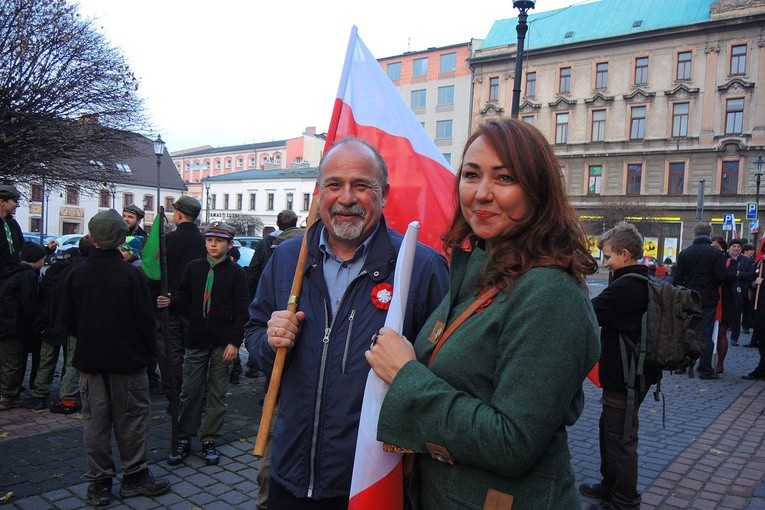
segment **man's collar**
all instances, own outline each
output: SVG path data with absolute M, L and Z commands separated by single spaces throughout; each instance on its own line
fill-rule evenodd
M 325 258 L 330 256 L 338 260 L 340 260 L 332 250 L 328 241 L 327 226 L 322 224 L 321 228 L 319 242 L 319 248 Z M 353 260 L 367 253 L 372 240 L 374 238 L 380 227 L 379 221 L 375 228 L 355 251 L 354 255 L 351 260 Z

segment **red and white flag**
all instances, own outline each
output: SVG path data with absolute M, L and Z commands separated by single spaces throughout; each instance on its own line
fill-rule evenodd
M 403 234 L 411 221 L 420 221 L 420 241 L 439 251 L 443 249 L 440 238 L 451 222 L 454 209 L 453 198 L 454 174 L 444 158 L 373 56 L 358 36 L 355 25 L 352 30 L 328 134 L 326 148 L 345 136 L 355 136 L 369 142 L 378 149 L 388 166 L 391 191 L 384 212 L 389 227 Z
M 383 452 L 383 444 L 376 439 L 377 426 L 381 407 L 389 386 L 370 369 L 365 388 L 356 447 L 349 505 L 349 510 L 402 510 L 403 503 L 402 454 Z M 411 222 L 408 227 L 396 263 L 394 277 L 393 294 L 384 325 L 401 334 L 405 314 L 418 235 L 419 226 L 418 222 Z

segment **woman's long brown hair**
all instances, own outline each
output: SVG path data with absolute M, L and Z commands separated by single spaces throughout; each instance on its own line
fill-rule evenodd
M 559 267 L 575 277 L 580 284 L 584 285 L 584 277 L 597 271 L 597 263 L 588 250 L 586 236 L 575 211 L 568 201 L 564 187 L 564 179 L 557 159 L 550 145 L 539 131 L 529 124 L 511 119 L 489 121 L 479 127 L 468 140 L 462 153 L 463 163 L 466 151 L 479 136 L 494 150 L 502 163 L 510 170 L 528 198 L 529 208 L 526 217 L 519 220 L 517 228 L 492 242 L 497 248 L 490 253 L 490 259 L 479 283 L 481 288 L 493 286 L 509 287 L 516 278 L 535 267 Z M 473 234 L 457 202 L 452 224 L 443 237 L 446 251 L 462 244 Z M 459 202 L 459 185 L 463 170 L 461 166 L 455 178 L 455 201 Z

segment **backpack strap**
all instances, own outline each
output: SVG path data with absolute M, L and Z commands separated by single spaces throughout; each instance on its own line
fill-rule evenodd
M 631 435 L 632 423 L 631 416 L 634 411 L 636 374 L 637 369 L 634 356 L 627 356 L 626 344 L 630 344 L 634 352 L 635 345 L 620 333 L 620 346 L 624 379 L 627 390 L 627 396 L 625 412 L 625 420 L 623 426 L 623 440 L 627 441 Z

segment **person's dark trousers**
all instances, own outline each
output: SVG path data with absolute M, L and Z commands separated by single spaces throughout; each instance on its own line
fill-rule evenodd
M 759 361 L 757 366 L 752 372 L 752 374 L 755 374 L 760 377 L 765 377 L 765 329 L 760 329 L 755 327 L 753 331 L 752 338 L 752 342 L 757 343 L 759 354 Z
M 82 402 L 83 445 L 88 468 L 85 479 L 91 481 L 113 478 L 116 470 L 111 451 L 111 433 L 113 429 L 124 475 L 138 474 L 147 468 L 149 418 L 151 401 L 149 395 L 148 380 L 145 367 L 131 374 L 80 373 L 80 387 Z
M 747 292 L 744 295 L 742 311 L 742 320 L 741 327 L 746 331 L 752 330 L 754 326 L 753 313 L 753 299 L 754 298 L 750 299 Z
M 174 373 L 176 384 L 176 398 L 179 399 L 182 385 L 182 366 L 184 355 L 185 336 L 189 321 L 180 315 L 168 313 L 168 337 L 172 359 L 173 367 L 172 373 Z M 170 399 L 169 386 L 170 375 L 171 371 L 168 365 L 165 353 L 165 337 L 162 328 L 161 312 L 157 311 L 155 318 L 155 333 L 157 349 L 156 356 L 160 371 L 164 387 L 168 390 L 168 400 Z
M 731 323 L 729 326 L 730 336 L 731 341 L 735 344 L 738 344 L 739 339 L 740 335 L 742 322 L 741 318 L 742 314 L 742 309 L 737 310 Z
M 270 478 L 269 483 L 268 510 L 348 510 L 349 497 L 330 498 L 319 500 L 308 498 L 298 498 L 293 495 L 286 489 Z
M 711 307 L 706 307 L 702 308 L 702 322 L 701 337 L 703 349 L 699 359 L 698 370 L 699 374 L 708 375 L 713 374 L 712 357 L 714 346 L 712 338 L 716 313 L 716 306 Z
M 601 466 L 602 484 L 610 493 L 611 497 L 609 501 L 613 510 L 640 510 L 641 496 L 637 490 L 638 474 L 638 434 L 639 428 L 638 411 L 646 394 L 636 389 L 634 409 L 631 417 L 626 416 L 626 392 L 603 390 L 603 395 L 601 399 L 602 409 L 599 426 L 599 438 L 601 458 Z M 623 430 L 625 419 L 632 419 L 632 428 L 630 436 L 626 441 L 623 437 Z

